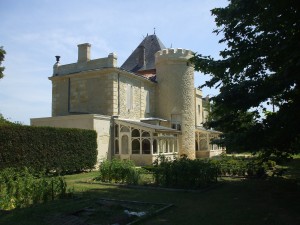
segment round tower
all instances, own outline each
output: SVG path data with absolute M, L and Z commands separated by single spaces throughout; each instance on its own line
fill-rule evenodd
M 193 56 L 192 51 L 183 49 L 165 49 L 157 52 L 155 55 L 156 73 L 158 86 L 157 91 L 157 116 L 166 119 L 170 122 L 170 126 L 179 130 L 183 133 L 179 137 L 179 155 L 186 155 L 191 159 L 195 159 L 195 103 L 194 80 L 194 68 L 188 60 Z

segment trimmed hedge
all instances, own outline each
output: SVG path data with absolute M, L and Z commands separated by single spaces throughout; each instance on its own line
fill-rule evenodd
M 87 130 L 63 128 L 20 126 L 0 126 L 0 169 L 11 167 L 29 167 L 38 170 L 55 171 L 53 172 L 62 173 L 80 171 L 94 168 L 97 158 L 97 144 L 96 140 L 97 136 L 96 132 L 92 130 Z

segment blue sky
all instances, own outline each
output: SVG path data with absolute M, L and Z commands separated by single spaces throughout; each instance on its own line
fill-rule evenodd
M 77 44 L 88 43 L 92 44 L 91 55 L 92 59 L 105 57 L 112 52 L 118 54 L 118 67 L 121 65 L 147 34 L 153 34 L 153 28 L 156 27 L 156 34 L 166 47 L 191 49 L 196 52 L 218 58 L 218 53 L 225 47 L 217 42 L 222 38 L 211 32 L 216 28 L 210 9 L 227 6 L 228 2 L 224 0 L 145 0 L 141 1 L 135 0 L 54 0 L 0 0 L 0 46 L 3 46 L 7 53 L 3 62 L 5 77 L 0 80 L 0 114 L 12 121 L 19 121 L 25 124 L 30 124 L 30 118 L 51 117 L 51 83 L 48 79 L 52 74 L 52 67 L 55 62 L 55 55 L 61 55 L 61 64 L 77 62 Z M 201 85 L 207 77 L 196 72 L 195 81 L 196 86 Z M 203 89 L 204 95 L 214 95 L 218 90 Z

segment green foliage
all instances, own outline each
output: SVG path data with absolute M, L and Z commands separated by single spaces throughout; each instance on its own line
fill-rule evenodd
M 26 168 L 15 169 L 17 168 L 7 168 L 0 171 L 0 209 L 5 210 L 10 210 L 16 208 L 21 208 L 28 207 L 29 205 L 48 201 L 52 200 L 66 196 L 67 190 L 67 185 L 63 178 L 59 176 L 57 177 L 46 177 L 44 173 L 40 172 L 38 173 L 31 170 L 25 167 Z
M 2 114 L 0 112 L 0 126 L 9 125 L 15 125 L 15 124 L 11 122 L 4 118 Z
M 4 72 L 5 67 L 1 67 L 2 61 L 4 61 L 5 56 L 6 52 L 3 48 L 4 47 L 0 47 L 0 79 L 4 77 L 3 70 Z
M 38 127 L 22 126 L 0 126 L 0 168 L 13 167 L 30 167 L 38 171 L 45 170 L 49 172 L 63 173 L 80 171 L 93 168 L 96 163 L 97 151 L 96 132 L 91 130 L 68 129 L 64 128 Z
M 212 10 L 217 27 L 215 33 L 224 35 L 219 42 L 228 45 L 220 54 L 221 59 L 217 60 L 197 53 L 192 60 L 197 70 L 211 75 L 211 79 L 202 86 L 220 88 L 220 94 L 212 98 L 214 105 L 212 120 L 207 125 L 224 132 L 225 142 L 230 143 L 233 150 L 264 151 L 266 156 L 275 154 L 279 157 L 299 151 L 300 135 L 300 118 L 297 114 L 300 110 L 300 47 L 299 43 L 300 31 L 300 15 L 298 2 L 293 0 L 280 0 L 276 1 L 268 0 L 255 1 L 247 0 L 231 0 L 226 8 L 216 8 Z M 273 106 L 274 112 L 267 114 L 267 105 Z
M 177 188 L 194 189 L 205 187 L 213 183 L 217 182 L 218 171 L 218 167 L 212 163 L 208 160 L 198 160 L 200 159 L 192 160 L 185 157 L 172 161 L 164 160 L 160 160 L 160 163 L 155 165 L 153 169 L 156 184 L 160 186 L 167 187 Z
M 125 160 L 115 159 L 115 158 L 110 161 L 108 160 L 104 160 L 100 165 L 100 170 L 99 168 L 100 176 L 95 179 L 104 182 L 111 182 L 113 181 L 117 183 L 122 182 L 120 183 L 134 184 L 138 184 L 142 170 L 139 168 L 135 168 L 133 161 L 129 160 Z
M 224 155 L 220 157 L 215 159 L 212 159 L 212 163 L 214 163 L 218 168 L 218 172 L 219 176 L 239 176 L 250 177 L 261 178 L 266 176 L 268 170 L 274 170 L 276 165 L 276 162 L 271 160 L 264 161 L 261 157 L 242 157 L 226 156 Z

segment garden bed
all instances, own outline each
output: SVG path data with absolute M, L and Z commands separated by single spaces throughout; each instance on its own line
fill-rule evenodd
M 47 218 L 45 222 L 50 225 L 62 224 L 83 225 L 105 225 L 109 224 L 120 225 L 124 225 L 135 224 L 150 217 L 159 213 L 173 206 L 173 204 L 155 203 L 144 202 L 136 201 L 131 201 L 121 200 L 102 198 L 98 198 L 91 201 L 89 201 L 89 205 L 81 209 L 67 213 L 63 214 L 57 214 Z

